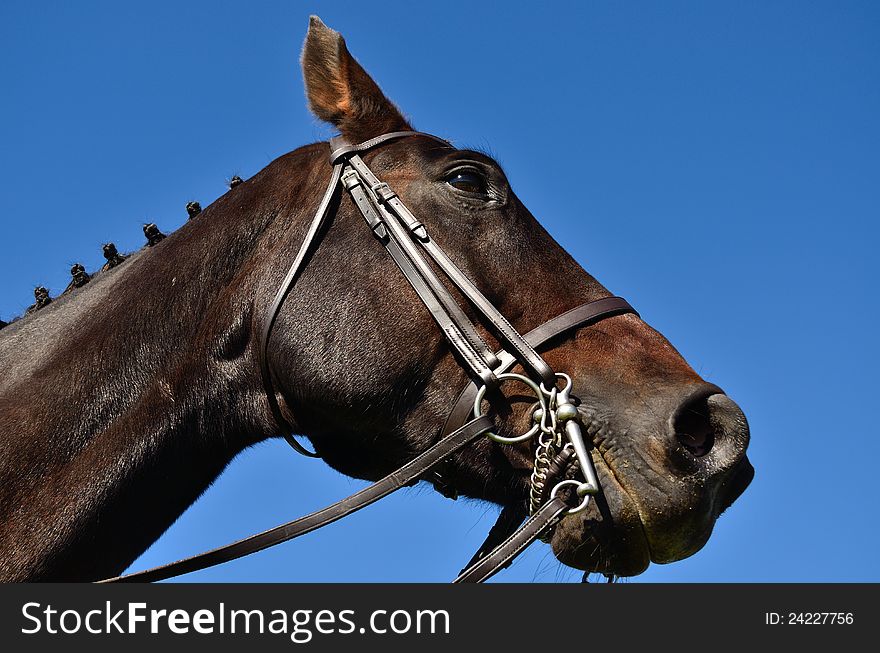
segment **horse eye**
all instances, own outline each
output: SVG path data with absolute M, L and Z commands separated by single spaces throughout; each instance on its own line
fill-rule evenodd
M 487 194 L 487 183 L 484 177 L 475 171 L 467 170 L 460 170 L 454 172 L 446 178 L 446 183 L 457 189 L 465 192 L 484 195 Z

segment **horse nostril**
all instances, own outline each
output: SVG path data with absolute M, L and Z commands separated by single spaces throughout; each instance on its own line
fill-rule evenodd
M 715 435 L 711 419 L 711 410 L 708 404 L 708 396 L 698 396 L 690 399 L 680 406 L 673 417 L 672 424 L 675 435 L 679 442 L 695 457 L 702 457 L 709 453 L 714 445 Z

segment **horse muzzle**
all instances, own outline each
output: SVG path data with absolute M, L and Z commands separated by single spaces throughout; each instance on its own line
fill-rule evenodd
M 751 482 L 754 471 L 745 454 L 749 439 L 749 427 L 741 409 L 715 386 L 701 383 L 673 389 L 650 402 L 646 411 L 602 410 L 581 405 L 578 413 L 601 487 L 589 508 L 580 514 L 569 515 L 558 524 L 551 541 L 555 555 L 562 563 L 585 570 L 630 577 L 644 571 L 650 562 L 669 563 L 695 554 L 707 542 L 718 516 L 734 502 Z

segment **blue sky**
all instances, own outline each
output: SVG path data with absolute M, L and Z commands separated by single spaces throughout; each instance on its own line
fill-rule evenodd
M 876 423 L 878 194 L 880 173 L 880 4 L 869 2 L 646 2 L 472 3 L 206 2 L 5 2 L 0 7 L 0 203 L 1 317 L 7 320 L 30 304 L 36 283 L 61 291 L 72 263 L 101 264 L 100 243 L 113 239 L 123 252 L 142 245 L 141 224 L 149 219 L 168 232 L 183 223 L 188 199 L 210 204 L 233 174 L 249 177 L 284 152 L 330 134 L 306 110 L 297 57 L 311 12 L 345 35 L 352 51 L 419 128 L 496 153 L 523 202 L 584 267 L 638 308 L 644 318 L 670 338 L 700 374 L 721 386 L 744 408 L 750 422 L 756 479 L 745 495 L 721 518 L 707 547 L 687 561 L 652 568 L 635 581 L 879 581 L 876 464 L 880 449 Z M 401 493 L 319 533 L 189 579 L 245 581 L 444 581 L 454 576 L 491 525 L 495 510 L 477 502 L 450 502 L 423 488 Z M 248 450 L 134 567 L 165 562 L 269 527 L 342 497 L 364 485 L 294 453 L 280 440 Z M 580 575 L 557 564 L 545 545 L 536 545 L 498 581 L 571 581 Z

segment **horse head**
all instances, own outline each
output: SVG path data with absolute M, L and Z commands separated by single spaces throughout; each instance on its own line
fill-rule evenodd
M 620 314 L 561 336 L 543 348 L 542 355 L 553 369 L 570 375 L 578 413 L 602 490 L 585 512 L 564 518 L 552 535 L 552 548 L 561 562 L 582 569 L 618 575 L 639 574 L 651 561 L 664 563 L 690 556 L 706 543 L 717 517 L 740 495 L 754 474 L 745 454 L 750 432 L 741 409 L 718 387 L 701 379 L 663 335 L 634 314 Z M 334 468 L 355 476 L 374 480 L 422 450 L 436 438 L 460 389 L 470 379 L 416 294 L 366 227 L 351 198 L 343 196 L 336 205 L 332 224 L 280 311 L 270 347 L 270 363 L 285 416 L 298 432 L 308 434 L 318 454 Z M 460 269 L 522 334 L 582 303 L 611 295 L 541 227 L 515 194 L 500 165 L 484 153 L 448 146 L 417 134 L 365 153 L 364 160 L 427 228 Z M 348 142 L 357 142 L 413 127 L 348 51 L 343 37 L 313 17 L 301 61 L 312 113 L 336 127 Z M 504 445 L 485 438 L 450 459 L 442 474 L 458 493 L 507 505 L 527 500 L 535 458 L 535 442 Z M 504 400 L 493 400 L 501 433 L 519 433 L 530 428 L 535 400 L 503 387 Z M 309 180 L 325 180 L 329 172 L 325 149 L 316 150 Z M 494 347 L 498 341 L 481 324 L 480 336 Z M 279 281 L 271 276 L 264 289 L 269 295 Z

